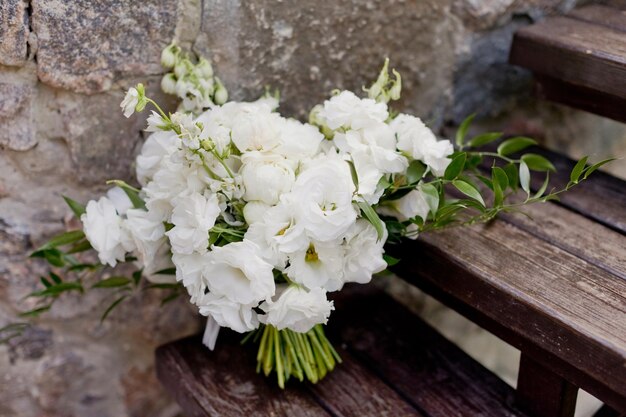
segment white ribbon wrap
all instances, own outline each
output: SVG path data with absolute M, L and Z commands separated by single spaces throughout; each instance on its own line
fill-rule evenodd
M 202 341 L 202 343 L 212 351 L 215 347 L 216 341 L 219 333 L 220 325 L 215 321 L 211 315 L 208 315 L 205 330 Z

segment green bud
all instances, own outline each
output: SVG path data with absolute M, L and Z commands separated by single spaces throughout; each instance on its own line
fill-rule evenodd
M 215 77 L 215 91 L 213 99 L 214 103 L 220 105 L 225 104 L 228 99 L 228 93 L 226 89 L 222 83 L 219 79 L 220 78 Z
M 142 83 L 138 83 L 140 84 L 137 84 L 136 89 L 138 93 L 138 97 L 140 98 L 144 96 L 145 96 L 145 89 L 143 84 Z
M 177 62 L 174 68 L 174 72 L 177 78 L 179 79 L 184 77 L 189 71 L 189 67 L 191 66 L 191 62 L 187 59 L 182 59 Z
M 173 68 L 176 64 L 179 51 L 179 49 L 173 42 L 163 50 L 161 54 L 161 64 L 164 68 L 169 69 Z
M 138 112 L 142 112 L 145 108 L 147 104 L 147 101 L 144 95 L 140 95 L 138 102 L 135 108 L 135 111 Z
M 395 79 L 393 82 L 392 86 L 389 91 L 389 95 L 392 100 L 396 100 L 400 99 L 402 86 L 401 75 L 394 69 L 393 68 L 392 72 L 395 77 Z
M 213 76 L 213 69 L 210 63 L 210 62 L 203 58 L 200 58 L 199 62 L 196 66 L 196 69 L 198 73 L 201 77 L 209 79 Z
M 162 78 L 161 83 L 161 88 L 165 93 L 170 94 L 176 94 L 176 85 L 177 81 L 175 76 L 171 73 L 168 73 Z
M 213 141 L 209 139 L 205 139 L 200 142 L 200 144 L 201 148 L 207 151 L 212 151 L 215 147 L 215 145 Z

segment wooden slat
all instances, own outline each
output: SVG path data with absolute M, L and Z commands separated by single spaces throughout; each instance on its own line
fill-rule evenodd
M 348 350 L 364 362 L 420 410 L 433 417 L 501 417 L 524 416 L 525 414 L 513 406 L 513 390 L 497 377 L 388 296 L 380 293 L 368 293 L 365 288 L 357 287 L 351 290 L 360 290 L 364 295 L 336 301 L 336 309 L 329 323 L 329 330 L 334 337 L 342 340 Z
M 417 241 L 390 248 L 391 255 L 404 259 L 394 269 L 400 276 L 424 288 L 523 351 L 533 351 L 550 363 L 543 364 L 557 370 L 559 374 L 618 408 L 626 408 L 626 281 L 503 221 L 495 221 L 490 226 L 448 230 L 438 233 L 423 234 Z
M 568 14 L 568 17 L 594 24 L 611 28 L 622 32 L 626 32 L 626 10 L 622 10 L 602 5 L 595 4 L 575 9 Z
M 626 33 L 609 28 L 565 17 L 553 17 L 541 22 L 521 29 L 516 32 L 510 54 L 510 62 L 527 68 L 535 72 L 576 85 L 600 91 L 626 100 Z
M 156 353 L 156 369 L 159 380 L 174 397 L 184 410 L 187 417 L 229 416 L 287 416 L 294 415 L 310 417 L 327 417 L 331 416 L 300 387 L 296 386 L 291 389 L 283 391 L 255 372 L 254 351 L 243 349 L 238 343 L 238 337 L 228 332 L 221 332 L 219 342 L 221 347 L 210 353 L 202 344 L 200 338 L 194 337 L 185 339 L 160 347 Z

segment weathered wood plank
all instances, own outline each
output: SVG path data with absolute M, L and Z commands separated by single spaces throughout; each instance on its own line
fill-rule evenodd
M 623 81 L 626 77 L 626 33 L 609 28 L 565 17 L 553 17 L 541 22 L 518 30 L 515 35 L 510 54 L 510 62 L 527 68 L 535 72 L 576 85 L 597 90 L 626 100 L 626 85 Z
M 486 227 L 455 229 L 422 235 L 418 241 L 410 242 L 391 248 L 390 253 L 404 260 L 394 267 L 394 271 L 410 282 L 416 283 L 518 348 L 535 352 L 534 358 L 543 355 L 547 366 L 578 385 L 619 408 L 626 408 L 626 281 L 503 221 L 496 221 Z
M 622 10 L 607 6 L 596 4 L 590 5 L 575 9 L 570 12 L 567 16 L 575 19 L 602 26 L 606 26 L 619 31 L 626 32 L 626 10 Z
M 157 350 L 156 367 L 158 377 L 161 382 L 182 407 L 188 417 L 227 416 L 284 416 L 329 417 L 328 412 L 315 402 L 303 388 L 297 385 L 283 391 L 255 372 L 254 351 L 239 346 L 240 335 L 236 336 L 225 331 L 220 334 L 219 348 L 212 352 L 208 351 L 197 337 L 188 338 L 161 347 Z
M 510 417 L 527 415 L 513 406 L 513 390 L 496 376 L 475 361 L 402 306 L 386 295 L 376 292 L 372 293 L 363 288 L 353 287 L 351 291 L 360 291 L 360 296 L 343 297 L 336 301 L 337 308 L 329 325 L 330 334 L 344 342 L 347 350 L 365 363 L 413 404 L 431 417 L 469 417 L 479 415 L 485 417 Z
M 535 361 L 527 355 L 522 353 L 520 363 L 516 393 L 517 404 L 528 411 L 533 415 L 539 417 L 573 417 L 575 412 L 578 388 Z

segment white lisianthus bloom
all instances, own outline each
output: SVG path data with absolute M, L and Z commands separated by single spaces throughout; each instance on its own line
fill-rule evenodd
M 261 304 L 260 308 L 268 314 L 259 316 L 260 321 L 266 324 L 275 326 L 279 331 L 287 328 L 295 332 L 304 333 L 310 330 L 317 324 L 326 324 L 331 313 L 334 308 L 332 301 L 327 300 L 326 293 L 322 288 L 314 288 L 308 291 L 305 289 L 296 285 L 283 285 L 277 291 L 277 300 L 270 303 L 265 302 Z
M 259 256 L 260 249 L 255 243 L 245 240 L 240 242 L 230 243 L 221 247 L 213 247 L 210 253 L 209 263 L 203 273 L 210 291 L 217 295 L 223 296 L 234 302 L 246 305 L 253 304 L 269 298 L 274 294 L 275 290 L 273 267 Z
M 390 124 L 391 128 L 395 131 L 398 141 L 397 148 L 414 159 L 419 160 L 428 165 L 435 176 L 442 176 L 451 161 L 448 157 L 454 152 L 453 145 L 447 140 L 438 141 L 434 134 L 419 118 L 405 114 L 399 114 Z
M 149 135 L 142 147 L 140 154 L 136 157 L 136 170 L 137 178 L 140 184 L 145 185 L 154 175 L 159 168 L 162 162 L 166 156 L 170 155 L 177 150 L 180 145 L 180 140 L 174 131 L 159 131 Z
M 282 129 L 281 128 L 280 143 L 274 151 L 291 160 L 300 160 L 313 157 L 318 153 L 320 143 L 324 140 L 324 136 L 319 132 L 318 128 L 309 124 L 304 124 L 294 119 L 286 119 Z
M 325 155 L 317 159 L 312 160 L 308 166 L 297 178 L 292 191 L 293 204 L 297 221 L 306 231 L 309 236 L 319 241 L 332 241 L 343 235 L 356 219 L 357 213 L 352 203 L 352 198 L 354 191 L 354 186 L 347 162 L 338 158 L 333 158 Z
M 159 245 L 154 253 L 153 258 L 150 260 L 141 261 L 141 257 L 135 264 L 140 268 L 142 268 L 142 274 L 148 282 L 157 284 L 168 283 L 176 283 L 177 280 L 175 275 L 168 273 L 164 274 L 158 272 L 170 269 L 175 269 L 175 266 L 172 261 L 172 255 L 170 246 L 167 239 L 163 238 L 153 243 L 155 245 Z
M 98 201 L 90 200 L 86 207 L 86 211 L 81 217 L 85 234 L 92 247 L 97 251 L 101 263 L 115 266 L 118 261 L 124 261 L 126 253 L 134 249 L 130 235 L 124 226 L 122 218 L 118 214 L 113 203 L 106 197 L 101 197 Z
M 198 252 L 205 252 L 208 247 L 208 232 L 214 225 L 217 218 L 221 212 L 217 198 L 215 194 L 211 194 L 208 198 L 198 193 L 194 193 L 188 196 L 182 197 L 177 201 L 172 213 L 171 220 L 174 227 L 166 233 L 171 243 L 173 252 L 185 254 L 190 254 L 195 251 Z
M 226 297 L 210 293 L 203 295 L 196 301 L 200 314 L 207 316 L 211 316 L 220 326 L 229 328 L 240 333 L 251 331 L 257 328 L 259 323 L 257 313 L 251 308 L 255 307 L 251 305 L 243 305 L 233 301 Z
M 353 93 L 349 91 L 342 91 L 342 92 L 325 101 L 323 106 L 318 115 L 319 119 L 331 129 L 335 130 L 340 128 L 353 129 L 363 129 L 379 123 L 385 122 L 389 115 L 386 104 L 377 102 L 372 99 L 361 99 Z
M 139 93 L 136 88 L 132 87 L 127 92 L 123 100 L 120 105 L 123 110 L 124 116 L 128 118 L 134 113 L 137 105 L 139 101 Z
M 242 166 L 240 171 L 245 191 L 243 198 L 247 201 L 260 201 L 269 205 L 277 204 L 281 195 L 290 191 L 295 179 L 294 167 L 292 162 L 279 155 L 273 154 L 269 154 L 253 151 L 242 155 Z
M 232 141 L 240 152 L 253 151 L 270 151 L 277 147 L 280 143 L 280 136 L 285 120 L 276 113 L 265 111 L 264 107 L 250 106 L 240 111 L 232 128 Z
M 253 201 L 246 204 L 243 209 L 243 215 L 246 222 L 249 225 L 262 221 L 265 213 L 270 209 L 270 206 L 262 202 L 257 201 Z
M 335 291 L 340 289 L 343 285 L 342 275 L 343 267 L 343 249 L 337 242 L 327 243 L 323 243 L 311 241 L 306 249 L 289 254 L 289 265 L 285 271 L 288 277 L 295 282 L 301 284 L 310 289 L 317 287 L 325 288 L 328 291 Z
M 205 294 L 207 287 L 206 281 L 204 278 L 203 273 L 210 261 L 210 257 L 209 252 L 201 253 L 195 252 L 191 254 L 183 254 L 173 253 L 172 260 L 176 268 L 176 280 L 182 283 L 187 290 L 191 298 L 193 304 Z
M 344 282 L 356 282 L 362 284 L 370 282 L 373 274 L 384 270 L 388 266 L 383 257 L 384 250 L 383 247 L 387 237 L 387 232 L 385 227 L 385 233 L 382 239 L 378 239 L 377 233 L 373 226 L 365 219 L 359 219 L 346 235 L 344 244 L 345 252 L 343 260 L 343 278 Z
M 128 210 L 133 208 L 133 205 L 130 199 L 124 190 L 117 186 L 112 188 L 107 191 L 106 196 L 111 202 L 120 216 L 125 216 Z
M 416 217 L 420 217 L 424 221 L 426 220 L 430 209 L 426 199 L 422 191 L 418 187 L 402 197 L 396 200 L 386 201 L 384 205 L 380 206 L 377 211 L 385 215 L 389 215 L 397 218 L 398 220 L 403 221 Z
M 126 214 L 125 225 L 133 240 L 139 264 L 142 266 L 145 275 L 149 276 L 158 270 L 167 268 L 160 258 L 168 259 L 170 255 L 169 250 L 165 236 L 165 228 L 159 214 L 141 209 L 129 209 Z

